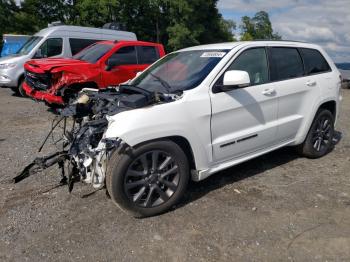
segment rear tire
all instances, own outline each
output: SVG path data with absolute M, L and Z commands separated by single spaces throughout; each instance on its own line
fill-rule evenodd
M 160 140 L 141 145 L 135 148 L 129 148 L 124 152 L 115 151 L 108 162 L 106 181 L 107 189 L 114 203 L 123 210 L 131 214 L 135 217 L 145 217 L 152 216 L 163 213 L 167 211 L 180 201 L 186 190 L 189 179 L 189 165 L 185 154 L 181 148 L 174 142 L 167 140 Z
M 297 148 L 299 153 L 304 156 L 308 158 L 319 158 L 327 154 L 331 150 L 333 146 L 334 126 L 334 116 L 329 110 L 325 109 L 320 109 L 317 113 L 306 138 L 304 142 Z

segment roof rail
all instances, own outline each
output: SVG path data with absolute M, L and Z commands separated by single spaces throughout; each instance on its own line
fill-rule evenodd
M 265 41 L 280 42 L 289 42 L 304 43 L 309 43 L 305 41 L 291 40 L 286 40 L 282 39 L 284 40 L 280 39 L 282 40 L 272 39 L 255 39 L 253 40 L 249 40 L 252 41 Z

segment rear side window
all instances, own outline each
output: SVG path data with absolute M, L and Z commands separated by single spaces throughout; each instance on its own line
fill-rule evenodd
M 309 75 L 332 71 L 331 70 L 330 67 L 326 60 L 325 59 L 319 51 L 314 49 L 301 48 L 300 51 L 302 55 L 304 62 L 306 74 Z
M 304 75 L 303 63 L 299 53 L 296 48 L 276 47 L 272 47 L 274 48 L 270 48 L 270 52 L 271 74 L 271 81 L 279 81 L 299 77 Z
M 139 46 L 138 48 L 137 46 L 138 52 L 138 60 L 139 64 L 151 64 L 158 60 L 159 59 L 159 55 L 158 50 L 156 47 L 152 46 Z
M 73 55 L 77 54 L 79 52 L 83 49 L 99 41 L 103 41 L 101 40 L 84 39 L 70 38 L 69 41 L 72 54 Z
M 134 46 L 125 46 L 116 51 L 111 57 L 111 58 L 116 59 L 118 60 L 118 64 L 121 65 L 128 65 L 137 64 L 136 50 Z
M 43 57 L 50 57 L 60 55 L 62 52 L 63 41 L 62 38 L 52 38 L 48 39 L 41 45 L 40 50 L 41 48 L 41 53 Z
M 269 81 L 268 72 L 268 66 L 266 53 L 265 48 L 255 48 L 253 49 L 249 49 L 245 51 L 237 57 L 227 70 L 240 70 L 248 72 L 250 77 L 251 85 L 263 84 Z

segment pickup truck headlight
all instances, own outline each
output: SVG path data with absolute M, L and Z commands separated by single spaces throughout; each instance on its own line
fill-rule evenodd
M 11 69 L 16 67 L 16 64 L 14 63 L 7 63 L 5 64 L 0 64 L 0 69 Z

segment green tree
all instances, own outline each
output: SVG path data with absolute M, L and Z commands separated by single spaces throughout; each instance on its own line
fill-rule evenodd
M 71 14 L 72 8 L 72 2 L 69 0 L 48 0 L 44 1 L 38 0 L 26 0 L 21 2 L 21 6 L 17 8 L 16 12 L 13 14 L 14 24 L 15 29 L 14 32 L 19 33 L 32 34 L 38 31 L 43 28 L 47 27 L 48 23 L 56 21 L 60 21 L 64 23 L 70 23 Z
M 234 40 L 232 30 L 235 26 L 232 21 L 225 21 L 222 17 L 217 8 L 217 0 L 193 0 L 191 1 L 177 0 L 175 1 L 171 1 L 170 16 L 171 17 L 170 24 L 166 31 L 169 33 L 169 41 L 168 48 L 171 50 L 177 49 L 197 44 L 204 44 Z
M 40 0 L 23 0 L 20 7 L 16 6 L 14 0 L 1 0 L 0 21 L 3 25 L 13 25 L 13 27 L 7 26 L 2 27 L 0 33 L 8 32 L 32 34 L 43 28 L 47 27 L 47 24 L 56 21 L 61 21 L 66 24 L 96 27 L 100 27 L 109 22 L 116 22 L 124 26 L 125 30 L 135 32 L 140 40 L 158 42 L 162 43 L 166 47 L 167 51 L 171 51 L 193 45 L 229 41 L 234 41 L 234 32 L 237 26 L 233 21 L 224 19 L 217 8 L 217 0 L 142 0 L 48 0 L 44 1 Z M 12 19 L 10 23 L 8 19 Z
M 119 0 L 120 8 L 119 18 L 128 30 L 136 32 L 139 39 L 164 43 L 168 51 L 174 50 L 192 45 L 226 41 L 231 41 L 234 39 L 232 33 L 235 28 L 235 23 L 232 21 L 227 21 L 223 19 L 216 6 L 218 0 L 194 0 L 190 1 L 180 0 L 147 0 L 143 1 L 135 0 Z
M 16 24 L 15 21 L 14 16 L 18 10 L 18 8 L 15 3 L 14 0 L 0 0 L 0 49 L 1 51 L 3 42 L 2 39 L 2 35 L 5 33 L 12 33 L 16 32 L 16 30 L 14 26 Z
M 0 36 L 4 33 L 12 32 L 16 30 L 15 29 L 14 24 L 15 26 L 14 16 L 18 10 L 18 8 L 15 3 L 14 0 L 0 0 L 0 25 L 1 23 L 0 30 Z
M 271 21 L 270 21 L 268 13 L 264 11 L 260 11 L 255 14 L 254 17 L 251 18 L 247 16 L 242 17 L 242 22 L 240 27 L 241 29 L 241 40 L 246 41 L 260 39 L 264 39 L 279 40 L 282 38 L 281 37 L 278 33 L 274 33 L 272 27 Z
M 109 22 L 114 21 L 119 14 L 119 0 L 74 0 L 71 4 L 72 11 L 73 15 L 68 23 L 85 26 L 100 27 Z

